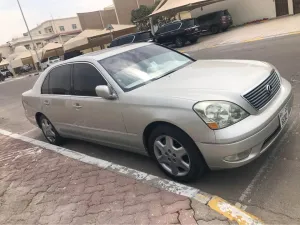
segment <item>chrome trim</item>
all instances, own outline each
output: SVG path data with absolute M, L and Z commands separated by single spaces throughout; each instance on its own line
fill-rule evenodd
M 256 85 L 250 89 L 249 89 L 243 93 L 242 92 L 241 96 L 252 108 L 258 112 L 263 110 L 267 106 L 271 103 L 274 98 L 278 95 L 281 89 L 282 85 L 281 79 L 279 73 L 274 69 L 273 68 L 269 76 L 266 78 L 262 80 Z M 248 94 L 250 92 L 256 88 L 270 77 L 273 73 L 276 73 L 277 78 L 278 76 L 280 86 L 279 87 L 278 91 L 277 92 L 263 107 L 259 109 L 255 108 L 252 103 L 248 101 L 249 100 L 244 97 L 244 96 Z

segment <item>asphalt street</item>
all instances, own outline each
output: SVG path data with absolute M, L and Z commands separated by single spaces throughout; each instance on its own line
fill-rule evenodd
M 189 184 L 211 194 L 217 195 L 234 203 L 239 203 L 249 212 L 253 213 L 269 223 L 292 224 L 300 224 L 300 154 L 298 150 L 300 145 L 300 120 L 299 116 L 300 96 L 300 47 L 300 35 L 294 35 L 274 39 L 207 49 L 196 52 L 190 52 L 190 55 L 197 59 L 246 59 L 267 61 L 276 66 L 283 77 L 292 82 L 294 90 L 295 98 L 292 115 L 282 135 L 265 154 L 251 164 L 238 169 L 208 172 L 200 181 Z M 33 76 L 0 84 L 0 128 L 40 140 L 45 141 L 40 130 L 31 125 L 25 118 L 21 101 L 21 93 L 31 88 L 38 77 Z M 152 174 L 165 177 L 152 160 L 146 157 L 123 151 L 75 140 L 68 140 L 64 147 L 96 157 Z

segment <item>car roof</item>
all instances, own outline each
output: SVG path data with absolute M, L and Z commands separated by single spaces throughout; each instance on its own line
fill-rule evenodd
M 56 65 L 63 64 L 67 63 L 74 62 L 82 61 L 92 59 L 97 61 L 116 55 L 125 52 L 142 47 L 147 46 L 153 44 L 151 43 L 133 43 L 135 44 L 131 44 L 119 46 L 113 48 L 109 48 L 102 50 L 97 51 L 86 54 L 72 58 L 56 64 Z
M 140 34 L 151 32 L 150 30 L 146 31 L 141 31 L 134 33 L 127 34 L 114 39 L 113 41 L 119 40 L 119 39 L 130 36 Z

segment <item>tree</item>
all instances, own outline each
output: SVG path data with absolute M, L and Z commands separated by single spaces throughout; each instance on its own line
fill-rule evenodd
M 154 5 L 150 6 L 142 5 L 137 9 L 136 10 L 132 10 L 131 15 L 131 22 L 136 25 L 138 30 L 141 31 L 146 31 L 151 29 L 151 26 L 148 18 L 146 17 L 149 15 L 153 12 L 160 2 L 160 0 L 157 0 Z M 176 15 L 172 15 L 168 17 L 162 16 L 157 16 L 153 18 L 153 24 L 156 25 L 160 26 L 173 20 L 174 20 L 175 16 Z

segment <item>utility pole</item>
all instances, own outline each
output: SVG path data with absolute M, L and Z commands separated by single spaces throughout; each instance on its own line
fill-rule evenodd
M 60 41 L 61 44 L 63 45 L 64 44 L 62 38 L 60 34 L 60 32 L 57 32 L 56 25 L 53 17 L 51 13 L 50 13 L 52 20 L 52 27 L 54 27 L 54 31 L 57 35 L 58 34 Z
M 41 64 L 41 61 L 39 56 L 37 52 L 37 48 L 33 41 L 32 35 L 31 34 L 26 20 L 21 6 L 19 0 L 17 0 L 18 5 L 20 9 L 23 19 L 27 29 L 29 35 L 33 46 L 35 52 L 40 66 L 43 71 Z M 33 55 L 32 57 L 34 66 L 36 67 L 35 65 Z M 38 71 L 37 67 L 36 70 Z M 31 51 L 30 52 L 31 54 Z

